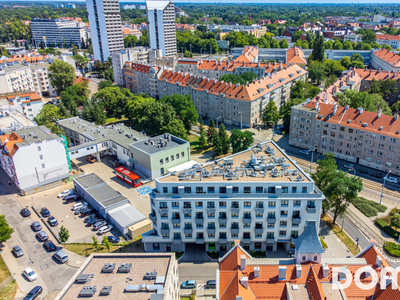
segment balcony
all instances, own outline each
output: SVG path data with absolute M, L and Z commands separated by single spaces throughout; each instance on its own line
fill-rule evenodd
M 196 223 L 204 223 L 204 218 L 197 218 L 195 219 Z
M 255 233 L 261 233 L 262 235 L 263 231 L 263 228 L 255 228 Z
M 190 208 L 183 208 L 183 213 L 191 213 L 192 211 L 192 209 Z
M 231 213 L 237 213 L 238 215 L 239 211 L 239 208 L 233 207 L 231 209 Z
M 215 213 L 215 208 L 207 208 L 207 212 L 210 213 Z
M 171 220 L 172 224 L 180 224 L 181 220 L 180 218 L 174 218 Z
M 225 218 L 223 219 L 219 218 L 219 224 L 222 225 L 220 224 L 226 225 L 227 221 L 227 219 Z
M 184 228 L 184 234 L 192 234 L 193 230 L 193 228 Z
M 221 244 L 226 244 L 227 242 L 227 238 L 225 237 L 220 237 L 218 241 L 220 245 Z
M 149 217 L 150 220 L 154 223 L 156 220 L 156 215 L 154 215 L 150 214 Z
M 204 244 L 204 237 L 196 237 L 196 244 Z
M 243 216 L 243 221 L 246 222 L 251 222 L 251 216 Z
M 251 243 L 251 238 L 249 237 L 243 237 L 243 243 Z
M 267 219 L 267 223 L 276 223 L 276 218 L 274 217 L 268 217 Z
M 267 237 L 266 239 L 266 243 L 269 244 L 273 244 L 275 241 L 274 237 Z
M 168 212 L 168 208 L 159 208 L 160 215 L 161 214 L 167 214 Z
M 308 205 L 306 209 L 307 213 L 316 213 L 316 208 L 314 207 L 308 207 Z
M 231 233 L 234 234 L 238 234 L 239 232 L 239 228 L 231 228 Z
M 301 219 L 298 215 L 297 217 L 293 216 L 292 219 L 292 224 L 297 225 L 301 223 Z
M 182 242 L 181 238 L 174 238 L 172 242 L 174 244 L 181 244 Z
M 262 207 L 256 207 L 255 210 L 256 213 L 263 213 L 264 212 L 264 208 Z
M 169 230 L 170 232 L 169 228 L 163 228 L 160 230 L 161 234 L 169 234 Z
M 207 228 L 207 233 L 211 234 L 215 234 L 216 230 L 215 228 Z

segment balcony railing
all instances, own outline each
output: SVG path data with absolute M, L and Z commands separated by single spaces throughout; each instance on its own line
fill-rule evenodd
M 266 193 L 234 193 L 230 194 L 208 193 L 199 194 L 193 193 L 187 193 L 182 195 L 176 194 L 157 193 L 157 192 L 153 195 L 158 199 L 163 199 L 186 198 L 204 198 L 211 199 L 234 198 L 240 198 L 263 199 L 274 199 L 278 198 L 278 194 Z M 288 199 L 292 199 L 299 198 L 297 199 L 312 198 L 316 198 L 314 199 L 322 198 L 322 193 L 315 187 L 313 188 L 317 191 L 313 193 L 292 193 L 284 194 L 283 198 Z M 232 209 L 238 209 L 230 207 Z M 274 208 L 273 206 L 268 208 Z
M 184 228 L 184 234 L 191 234 L 193 232 L 193 228 Z
M 232 234 L 236 234 L 239 233 L 239 228 L 231 228 L 231 232 Z
M 292 216 L 292 224 L 293 224 L 297 225 L 301 223 L 301 219 L 300 216 Z
M 181 220 L 180 218 L 172 218 L 171 222 L 172 220 L 172 224 L 180 224 Z
M 306 209 L 307 213 L 316 213 L 316 208 L 314 207 L 308 207 L 308 205 Z
M 274 217 L 268 217 L 267 219 L 267 223 L 276 223 L 276 218 Z
M 169 234 L 170 229 L 168 228 L 163 228 L 159 231 L 161 231 L 161 234 Z

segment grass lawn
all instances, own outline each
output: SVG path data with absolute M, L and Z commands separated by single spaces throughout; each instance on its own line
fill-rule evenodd
M 192 156 L 193 155 L 199 155 L 205 152 L 212 150 L 212 148 L 211 146 L 201 147 L 199 144 L 199 137 L 195 135 L 189 135 L 189 139 L 191 151 Z
M 346 246 L 350 251 L 353 255 L 359 254 L 360 250 L 358 247 L 356 250 L 356 243 L 344 232 L 342 230 L 339 226 L 335 225 L 332 224 L 332 220 L 327 214 L 321 218 L 323 219 L 321 220 L 325 221 L 328 226 L 336 235 Z
M 0 255 L 0 282 L 4 281 L 7 277 L 11 275 L 11 274 L 8 269 L 2 257 Z
M 142 241 L 135 241 L 137 242 L 122 244 L 112 244 L 110 251 L 102 244 L 99 243 L 99 249 L 94 248 L 92 244 L 88 243 L 65 244 L 64 247 L 70 251 L 82 256 L 88 256 L 93 253 L 108 253 L 117 252 L 120 248 L 120 252 L 124 253 L 131 252 L 144 252 Z
M 14 299 L 15 297 L 16 292 L 18 288 L 17 283 L 14 281 L 10 282 L 5 288 L 1 289 L 0 294 L 0 300 L 3 300 Z M 4 261 L 0 255 L 0 282 L 4 281 L 5 279 L 11 275 Z

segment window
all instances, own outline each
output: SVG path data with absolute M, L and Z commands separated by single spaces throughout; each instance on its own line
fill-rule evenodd
M 41 151 L 41 146 L 39 146 L 37 147 L 38 151 Z
M 307 193 L 307 187 L 302 187 L 302 193 Z
M 274 228 L 274 225 L 276 224 L 272 223 L 267 223 L 267 228 Z
M 215 203 L 211 201 L 208 201 L 207 204 L 207 208 L 215 208 Z
M 239 214 L 238 216 L 238 213 L 231 213 L 231 217 L 234 218 L 238 218 Z
M 179 208 L 179 202 L 172 202 L 172 207 L 175 208 Z
M 174 155 L 171 155 L 170 157 L 171 161 L 174 161 Z
M 286 236 L 286 231 L 279 231 L 279 236 L 282 236 L 280 237 L 285 236 Z
M 268 207 L 275 208 L 276 202 L 274 201 L 269 201 L 268 203 Z
M 307 203 L 307 207 L 310 208 L 315 208 L 315 200 L 308 200 Z
M 179 159 L 179 154 L 176 154 L 176 159 Z
M 268 232 L 267 235 L 267 239 L 274 239 L 274 232 Z
M 224 185 L 223 187 L 219 187 L 219 193 L 224 194 L 226 193 L 226 188 Z
M 263 191 L 263 187 L 256 187 L 256 193 L 262 193 Z
M 280 215 L 282 216 L 280 217 L 287 217 L 288 213 L 288 211 L 286 210 L 282 210 Z
M 263 218 L 263 213 L 258 213 L 260 212 L 256 213 L 256 218 Z
M 233 201 L 231 205 L 231 208 L 238 209 L 239 207 L 239 202 L 235 201 Z
M 291 237 L 293 238 L 297 238 L 298 236 L 298 231 L 291 231 Z
M 282 187 L 282 193 L 288 193 L 288 187 Z
M 297 187 L 292 187 L 292 193 L 297 193 Z
M 169 162 L 169 158 L 167 156 L 165 159 L 165 163 L 168 163 Z
M 199 201 L 195 203 L 196 207 L 196 208 L 200 208 L 203 207 L 203 202 Z
M 341 126 L 340 129 L 340 131 L 345 131 L 345 127 Z
M 185 156 L 184 152 L 181 152 L 181 156 L 184 157 Z
M 221 208 L 225 208 L 226 206 L 226 201 L 220 201 L 219 204 L 220 209 Z
M 168 187 L 163 187 L 163 193 L 168 193 Z
M 163 165 L 163 159 L 160 159 L 160 165 Z
M 39 156 L 40 160 L 43 160 L 43 155 L 41 155 Z
M 286 227 L 287 225 L 287 221 L 280 221 L 280 227 Z
M 301 201 L 299 200 L 295 200 L 293 203 L 294 206 L 296 207 L 301 206 Z
M 196 193 L 203 193 L 203 187 L 196 187 Z
M 184 192 L 187 193 L 191 193 L 191 187 L 184 187 Z
M 282 208 L 283 207 L 287 207 L 288 205 L 288 200 L 282 200 L 281 203 Z
M 172 192 L 173 194 L 177 194 L 178 192 L 178 187 L 172 187 Z
M 263 206 L 264 203 L 261 201 L 257 201 L 256 204 L 256 208 L 264 208 L 264 204 Z
M 191 209 L 191 202 L 184 202 L 184 209 Z
M 45 163 L 41 164 L 42 169 L 46 168 L 45 167 L 45 164 L 43 164 Z
M 215 187 L 208 187 L 208 193 L 214 193 L 215 191 Z
M 244 193 L 251 193 L 251 187 L 244 187 Z
M 270 193 L 274 194 L 275 192 L 275 187 L 268 187 L 268 193 Z
M 244 207 L 251 207 L 251 202 L 249 201 L 245 201 L 244 203 Z

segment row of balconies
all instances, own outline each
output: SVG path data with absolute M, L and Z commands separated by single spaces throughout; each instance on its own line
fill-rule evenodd
M 307 213 L 316 213 L 316 208 L 307 206 L 306 209 Z M 256 207 L 254 208 L 256 213 L 263 213 L 265 209 L 262 207 Z M 160 215 L 161 214 L 167 214 L 169 210 L 168 208 L 159 208 Z M 232 207 L 230 210 L 231 213 L 239 213 L 240 210 L 239 207 Z M 183 213 L 192 213 L 192 208 L 182 208 Z M 210 213 L 215 213 L 216 208 L 207 208 L 207 212 Z M 302 206 L 298 205 L 294 205 L 293 208 L 299 208 Z M 268 207 L 268 209 L 275 209 L 278 207 L 274 206 L 272 207 Z M 278 208 L 288 208 L 288 206 L 282 206 Z M 226 207 L 222 207 L 222 209 L 226 209 Z M 175 208 L 178 209 L 180 208 Z
M 242 242 L 245 243 L 250 243 L 253 241 L 262 241 L 262 238 L 258 239 L 258 238 L 253 239 L 247 236 L 242 238 Z M 202 244 L 206 241 L 205 240 L 204 236 L 198 236 L 194 237 L 196 244 Z M 227 237 L 215 237 L 215 238 L 219 244 L 226 244 L 228 241 Z M 267 244 L 271 244 L 275 243 L 275 237 L 267 237 L 264 239 Z M 173 238 L 172 241 L 173 244 L 181 244 L 182 242 L 182 238 Z M 164 237 L 162 238 L 168 240 L 171 238 L 169 237 Z M 194 239 L 192 238 L 185 238 L 185 240 L 192 240 Z M 291 237 L 292 241 L 296 237 Z M 279 237 L 286 238 L 286 236 L 285 236 L 281 236 Z

